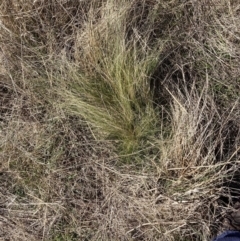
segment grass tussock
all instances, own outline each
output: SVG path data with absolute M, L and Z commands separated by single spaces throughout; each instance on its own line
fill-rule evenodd
M 240 6 L 238 1 L 160 1 L 151 0 L 117 1 L 109 0 L 97 1 L 39 0 L 33 1 L 5 0 L 0 3 L 0 186 L 0 239 L 5 240 L 160 240 L 164 241 L 181 240 L 209 240 L 217 234 L 224 214 L 239 198 L 239 155 L 240 128 L 239 98 L 240 88 L 239 67 L 240 47 L 239 16 Z

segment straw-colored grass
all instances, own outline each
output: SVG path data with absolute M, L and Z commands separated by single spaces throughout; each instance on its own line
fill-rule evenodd
M 45 0 L 3 0 L 0 4 L 0 207 L 0 240 L 44 240 L 48 241 L 77 240 L 150 240 L 170 241 L 175 240 L 211 240 L 219 231 L 223 215 L 239 198 L 239 184 L 240 122 L 239 103 L 240 83 L 239 72 L 240 40 L 240 4 L 236 1 L 212 1 L 114 0 L 91 1 Z

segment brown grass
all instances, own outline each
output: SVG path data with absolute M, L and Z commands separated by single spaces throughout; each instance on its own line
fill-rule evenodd
M 239 100 L 240 80 L 239 76 L 240 22 L 239 17 L 240 5 L 237 1 L 157 1 L 153 0 L 117 1 L 110 0 L 98 1 L 38 0 L 34 1 L 4 0 L 0 3 L 0 191 L 0 240 L 44 240 L 48 241 L 77 240 L 158 240 L 162 241 L 183 240 L 209 240 L 217 234 L 224 214 L 239 198 L 240 111 Z

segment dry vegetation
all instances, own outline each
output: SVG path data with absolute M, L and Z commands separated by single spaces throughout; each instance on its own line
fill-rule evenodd
M 1 0 L 0 5 L 0 203 L 0 240 L 43 240 L 47 241 L 100 240 L 148 240 L 171 241 L 209 240 L 217 234 L 223 215 L 239 197 L 240 111 L 239 101 L 240 87 L 240 4 L 238 0 L 168 0 L 33 0 Z

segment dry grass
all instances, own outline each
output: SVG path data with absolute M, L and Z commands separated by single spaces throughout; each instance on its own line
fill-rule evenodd
M 86 1 L 40 0 L 32 1 L 4 0 L 0 3 L 0 150 L 0 240 L 44 240 L 48 241 L 75 240 L 158 240 L 162 241 L 183 240 L 210 240 L 218 231 L 223 215 L 239 197 L 240 110 L 239 101 L 240 86 L 239 69 L 240 46 L 239 17 L 240 5 L 237 0 L 202 1 L 123 0 Z

